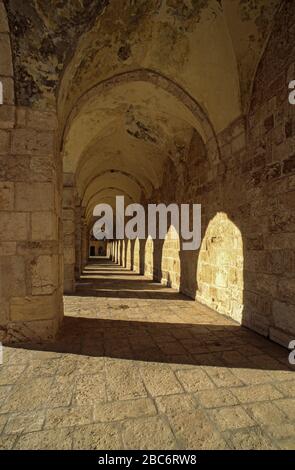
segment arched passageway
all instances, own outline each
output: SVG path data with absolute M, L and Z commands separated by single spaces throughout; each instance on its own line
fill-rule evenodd
M 288 2 L 261 2 L 261 8 L 248 9 L 242 4 L 234 6 L 212 0 L 181 14 L 175 6 L 166 6 L 159 10 L 154 2 L 137 11 L 138 24 L 126 42 L 119 27 L 117 39 L 112 38 L 108 26 L 116 13 L 113 5 L 92 6 L 82 14 L 78 5 L 59 9 L 56 17 L 33 3 L 27 11 L 14 1 L 7 1 L 1 8 L 1 47 L 3 60 L 0 65 L 5 92 L 1 126 L 2 190 L 2 271 L 12 273 L 3 281 L 2 310 L 3 339 L 12 340 L 54 337 L 62 321 L 62 292 L 73 293 L 91 250 L 90 235 L 95 219 L 94 208 L 99 204 L 109 204 L 114 210 L 116 196 L 124 196 L 125 204 L 159 202 L 198 203 L 202 205 L 202 249 L 187 253 L 180 247 L 178 255 L 163 242 L 126 242 L 118 246 L 114 243 L 111 255 L 114 260 L 163 282 L 174 271 L 172 284 L 188 295 L 285 345 L 293 335 L 292 235 L 292 138 L 293 108 L 287 102 L 287 79 L 291 76 L 293 59 L 286 33 L 292 35 L 293 6 Z M 55 44 L 67 16 L 80 17 L 79 25 L 63 32 L 63 53 L 59 55 L 53 47 L 47 57 L 40 32 L 44 28 Z M 35 29 L 26 30 L 20 40 L 17 27 L 28 15 L 35 19 Z M 234 250 L 231 225 L 240 233 L 239 254 Z M 124 10 L 122 25 L 133 14 L 134 4 L 124 8 L 122 2 L 118 8 Z M 274 42 L 282 44 L 280 60 L 271 56 Z M 242 257 L 234 274 L 228 267 L 228 260 L 235 265 L 235 255 Z M 219 222 L 218 213 L 224 213 L 230 224 Z M 58 64 L 56 75 L 51 77 L 52 63 Z M 221 237 L 218 251 L 211 247 Z M 250 55 L 247 46 L 250 35 L 252 39 Z M 105 37 L 110 38 L 110 48 L 105 46 Z M 11 281 L 15 289 L 4 288 Z M 173 39 L 166 41 L 162 31 Z M 218 286 L 219 281 L 233 287 Z M 217 235 L 211 234 L 213 222 Z M 216 250 L 216 263 L 211 259 Z M 147 21 L 156 15 L 157 21 Z
M 295 334 L 294 156 L 295 108 L 288 101 L 288 83 L 295 78 L 295 3 L 285 0 L 179 2 L 181 1 L 113 2 L 58 2 L 57 9 L 38 1 L 0 0 L 0 78 L 4 92 L 0 113 L 0 340 L 6 345 L 29 344 L 37 359 L 39 350 L 48 349 L 57 361 L 48 365 L 57 383 L 69 355 L 76 355 L 75 387 L 65 380 L 76 405 L 81 405 L 84 381 L 105 406 L 105 413 L 92 409 L 99 423 L 107 421 L 107 401 L 127 400 L 142 399 L 138 414 L 152 417 L 147 426 L 150 435 L 163 434 L 163 446 L 173 447 L 181 442 L 202 446 L 241 447 L 246 440 L 285 447 L 290 435 L 275 435 L 268 418 L 270 396 L 276 401 L 278 423 L 290 414 L 287 387 L 279 384 L 289 373 L 286 351 L 272 342 L 287 347 Z M 199 249 L 185 250 L 182 234 L 172 237 L 174 227 L 169 221 L 165 239 L 153 240 L 147 229 L 143 239 L 115 235 L 121 220 L 115 219 L 112 236 L 96 242 L 92 233 L 102 203 L 114 211 L 118 197 L 123 195 L 122 210 L 131 204 L 195 204 L 202 205 L 201 245 Z M 242 388 L 261 386 L 267 400 L 263 411 L 255 401 L 246 411 L 241 404 L 249 402 L 252 388 L 244 396 Z M 187 427 L 187 422 L 198 422 L 196 400 L 206 427 L 204 439 Z M 18 412 L 18 388 L 4 405 L 3 414 Z M 223 412 L 203 411 L 220 408 L 236 407 L 229 428 L 224 429 Z M 55 402 L 52 390 L 45 380 L 44 388 L 58 408 L 69 405 L 65 398 Z M 184 395 L 184 408 L 177 412 L 179 401 L 173 395 Z M 155 409 L 162 411 L 170 425 L 166 427 Z M 143 434 L 133 428 L 134 443 Z M 98 372 L 88 374 L 92 359 Z M 117 439 L 129 443 L 124 430 Z M 73 440 L 83 447 L 78 430 Z M 23 402 L 29 413 L 31 404 L 29 398 Z M 216 423 L 216 437 L 209 423 Z M 235 421 L 240 429 L 233 431 Z

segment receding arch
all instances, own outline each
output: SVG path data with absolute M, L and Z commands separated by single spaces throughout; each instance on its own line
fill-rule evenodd
M 122 187 L 128 187 L 128 189 L 132 191 L 132 196 L 134 200 L 139 200 L 141 195 L 145 193 L 144 187 L 137 178 L 129 173 L 118 170 L 111 169 L 98 173 L 100 174 L 96 175 L 91 179 L 82 195 L 81 201 L 83 206 L 85 206 L 97 189 L 99 187 L 103 185 L 106 186 L 111 182 L 114 182 L 121 185 L 122 183 Z
M 104 201 L 106 197 L 111 197 L 115 200 L 111 207 L 114 208 L 115 206 L 115 202 L 116 196 L 125 196 L 123 197 L 127 199 L 126 200 L 125 202 L 129 204 L 134 202 L 134 200 L 132 196 L 126 191 L 120 188 L 112 187 L 104 187 L 100 189 L 89 199 L 87 207 L 86 205 L 86 217 L 91 213 L 93 214 L 94 211 L 96 206 L 102 202 L 100 201 Z
M 155 71 L 146 69 L 140 69 L 129 72 L 121 73 L 98 83 L 82 94 L 73 107 L 67 118 L 61 137 L 61 149 L 64 154 L 64 146 L 72 124 L 75 119 L 81 113 L 81 109 L 89 103 L 100 96 L 104 95 L 114 88 L 124 84 L 131 83 L 145 82 L 149 83 L 173 96 L 182 106 L 190 112 L 191 116 L 188 120 L 194 123 L 194 126 L 204 138 L 206 142 L 210 142 L 210 157 L 213 162 L 219 161 L 220 155 L 218 143 L 214 129 L 208 116 L 196 100 L 180 86 L 168 78 Z

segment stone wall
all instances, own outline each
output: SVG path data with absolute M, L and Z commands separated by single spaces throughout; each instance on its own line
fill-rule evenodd
M 254 83 L 251 107 L 247 116 L 242 116 L 217 136 L 220 154 L 219 160 L 215 162 L 209 161 L 207 149 L 203 150 L 199 137 L 193 137 L 183 170 L 177 162 L 167 162 L 163 186 L 151 197 L 151 202 L 193 202 L 202 204 L 202 243 L 199 252 L 185 252 L 176 247 L 161 246 L 157 241 L 153 252 L 150 244 L 146 244 L 145 259 L 146 273 L 161 281 L 169 276 L 179 280 L 174 283 L 183 292 L 256 331 L 285 345 L 294 337 L 295 331 L 295 270 L 294 220 L 295 188 L 294 184 L 295 172 L 295 108 L 288 103 L 288 84 L 295 76 L 295 5 L 287 4 L 288 10 L 279 12 L 271 37 L 261 60 Z M 162 261 L 159 269 L 159 256 Z
M 295 223 L 294 218 L 295 196 L 295 107 L 288 103 L 288 83 L 295 78 L 295 3 L 285 1 L 276 17 L 271 34 L 254 78 L 251 105 L 246 114 L 239 117 L 215 137 L 218 144 L 218 154 L 212 159 L 212 141 L 205 142 L 197 132 L 193 134 L 190 144 L 180 158 L 167 158 L 164 171 L 165 177 L 160 188 L 156 189 L 147 202 L 144 198 L 143 203 L 197 203 L 202 205 L 202 240 L 200 249 L 195 251 L 183 251 L 182 240 L 172 240 L 169 231 L 164 241 L 153 241 L 149 238 L 143 243 L 139 243 L 139 261 L 137 253 L 138 246 L 128 243 L 132 250 L 124 248 L 126 266 L 136 268 L 149 277 L 177 288 L 182 292 L 246 326 L 284 345 L 288 344 L 295 334 Z
M 248 150 L 242 169 L 246 186 L 249 209 L 249 223 L 245 251 L 245 283 L 247 287 L 246 302 L 253 305 L 252 323 L 258 324 L 261 331 L 277 341 L 285 344 L 295 336 L 295 160 L 295 107 L 288 103 L 288 83 L 295 78 L 295 2 L 285 2 L 276 18 L 271 36 L 258 68 L 253 88 L 253 92 L 248 121 Z
M 184 181 L 185 192 L 179 187 L 169 193 L 164 185 L 156 194 L 157 200 L 194 202 L 202 205 L 202 243 L 199 251 L 193 252 L 186 252 L 179 248 L 179 243 L 169 241 L 169 235 L 164 243 L 155 242 L 153 250 L 151 241 L 146 243 L 145 258 L 145 273 L 159 281 L 167 280 L 182 292 L 198 300 L 254 330 L 283 344 L 287 345 L 294 332 L 294 317 L 292 312 L 294 265 L 293 261 L 292 210 L 295 198 L 292 189 L 291 155 L 294 150 L 292 136 L 286 137 L 289 125 L 279 127 L 285 136 L 282 142 L 287 155 L 281 165 L 282 171 L 278 174 L 271 169 L 277 168 L 277 164 L 266 163 L 265 158 L 266 147 L 271 146 L 271 154 L 279 155 L 276 142 L 276 138 L 272 137 L 271 130 L 265 131 L 266 143 L 257 143 L 256 153 L 252 147 L 251 126 L 247 137 L 247 120 L 242 116 L 218 136 L 220 151 L 220 160 L 214 165 L 205 158 L 199 159 L 200 150 L 192 144 L 187 160 L 187 174 Z M 173 180 L 178 171 L 176 166 L 169 165 L 166 174 L 167 180 Z M 284 107 L 288 112 L 287 116 L 281 113 L 283 122 L 288 121 L 288 117 L 293 110 L 285 102 Z M 279 178 L 278 184 L 274 185 L 275 178 Z M 258 153 L 264 148 L 264 156 Z M 261 121 L 264 127 L 266 116 Z M 260 133 L 266 128 L 260 126 Z M 277 137 L 278 130 L 272 132 Z M 289 139 L 287 147 L 283 143 Z M 288 174 L 283 174 L 283 167 Z

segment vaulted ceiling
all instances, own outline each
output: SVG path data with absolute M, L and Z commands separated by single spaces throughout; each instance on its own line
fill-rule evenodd
M 208 157 L 218 161 L 218 152 L 215 136 L 247 110 L 251 93 L 251 86 L 257 65 L 267 39 L 279 0 L 77 0 L 71 1 L 53 0 L 6 0 L 13 45 L 16 83 L 16 96 L 18 104 L 57 109 L 60 126 L 60 146 L 65 172 L 74 174 L 79 194 L 89 218 L 97 202 L 114 201 L 116 194 L 125 194 L 127 201 L 138 202 L 143 194 L 147 197 L 162 184 L 165 159 L 170 158 L 177 164 L 185 159 L 193 136 L 196 132 L 210 149 Z

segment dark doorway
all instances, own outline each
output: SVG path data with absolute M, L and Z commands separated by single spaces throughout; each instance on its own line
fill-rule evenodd
M 90 248 L 90 256 L 95 256 L 95 248 L 96 247 L 92 246 Z

